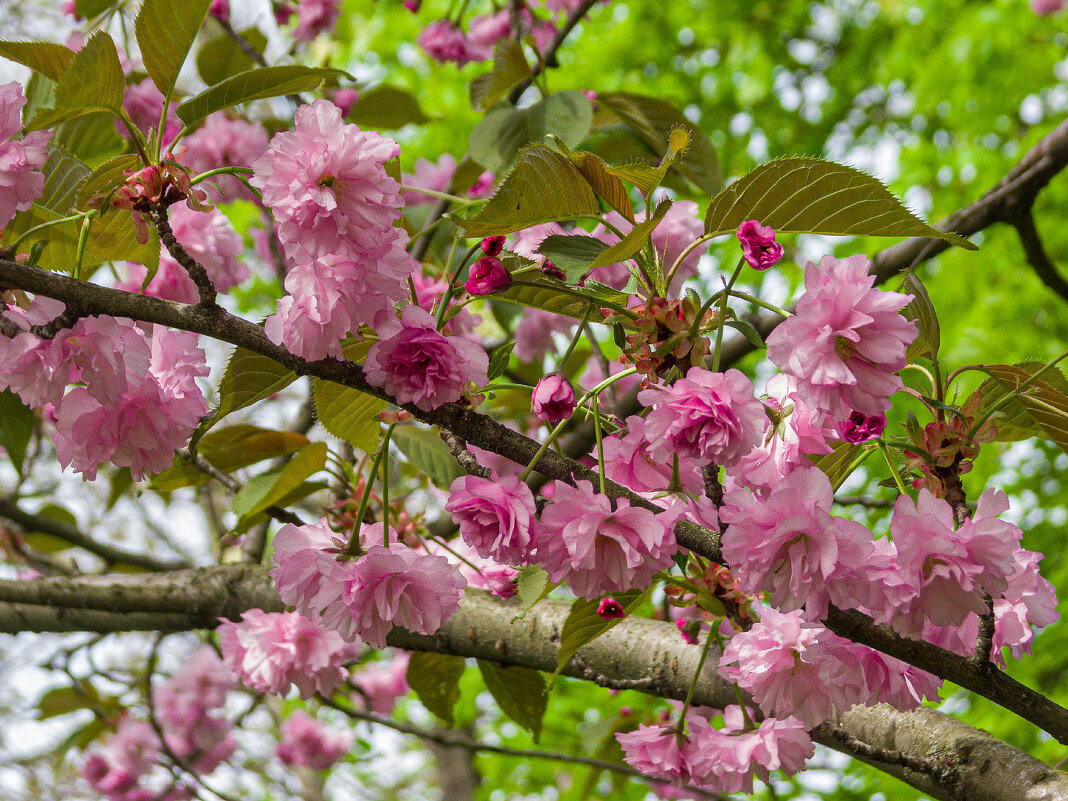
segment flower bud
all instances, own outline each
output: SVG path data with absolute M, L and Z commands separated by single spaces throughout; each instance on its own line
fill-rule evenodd
M 769 226 L 765 226 L 755 220 L 750 220 L 742 223 L 737 230 L 737 236 L 741 244 L 744 258 L 747 263 L 755 269 L 762 271 L 771 268 L 781 260 L 784 252 L 782 245 L 775 240 L 775 231 Z
M 540 420 L 555 423 L 568 417 L 574 412 L 576 407 L 574 389 L 564 374 L 556 372 L 548 375 L 541 379 L 536 386 L 532 396 L 532 409 L 534 413 Z

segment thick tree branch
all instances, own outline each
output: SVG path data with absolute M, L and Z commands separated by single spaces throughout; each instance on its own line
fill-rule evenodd
M 1046 252 L 1035 224 L 1032 207 L 1022 208 L 1011 221 L 1019 236 L 1027 261 L 1041 281 L 1052 291 L 1064 300 L 1068 302 L 1068 282 L 1063 278 Z
M 279 612 L 283 607 L 264 569 L 245 565 L 231 565 L 135 580 L 119 576 L 0 582 L 0 599 L 20 603 L 0 602 L 0 631 L 168 631 L 215 626 L 219 617 L 236 618 L 249 607 Z M 1068 799 L 1068 776 L 991 736 L 937 711 L 921 708 L 905 714 L 883 705 L 854 708 L 833 722 L 851 738 L 847 743 L 821 728 L 814 737 L 825 745 L 854 755 L 937 798 L 976 801 L 1047 801 Z M 455 615 L 434 635 L 416 635 L 395 627 L 387 640 L 394 647 L 454 654 L 545 671 L 555 670 L 561 630 L 569 610 L 568 603 L 544 601 L 516 621 L 521 606 L 478 592 L 469 592 Z M 685 644 L 671 624 L 632 616 L 581 649 L 561 673 L 580 678 L 594 674 L 604 687 L 628 689 L 636 676 L 650 679 L 642 691 L 665 698 L 684 699 L 700 657 L 700 647 Z M 697 684 L 693 703 L 720 708 L 737 702 L 732 687 L 707 667 Z M 912 769 L 917 760 L 946 766 L 956 782 L 951 788 L 941 777 Z M 25 598 L 33 598 L 40 604 L 25 604 Z
M 47 516 L 26 512 L 9 499 L 0 497 L 0 517 L 13 523 L 25 532 L 42 532 L 63 540 L 101 558 L 110 565 L 123 563 L 145 568 L 152 571 L 164 571 L 177 570 L 190 567 L 189 563 L 183 560 L 167 560 L 140 553 L 128 551 L 122 548 L 94 540 L 72 526 Z

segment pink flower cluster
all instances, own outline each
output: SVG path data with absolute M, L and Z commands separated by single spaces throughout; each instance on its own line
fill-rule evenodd
M 595 493 L 591 482 L 579 480 L 574 487 L 556 480 L 553 503 L 544 509 L 535 536 L 536 558 L 554 582 L 565 581 L 575 594 L 591 600 L 610 594 L 648 586 L 654 574 L 670 565 L 677 547 L 673 532 L 661 519 L 648 510 L 631 506 L 626 498 L 616 499 L 614 510 L 608 496 Z
M 343 123 L 340 109 L 325 99 L 297 109 L 294 130 L 276 133 L 267 152 L 252 164 L 255 173 L 249 182 L 260 189 L 277 222 L 279 239 L 287 257 L 296 265 L 284 282 L 289 295 L 280 301 L 278 313 L 268 319 L 264 330 L 273 341 L 308 359 L 342 356 L 339 340 L 362 324 L 371 324 L 378 313 L 392 310 L 394 303 L 406 297 L 413 262 L 404 249 L 407 233 L 392 224 L 400 215 L 399 184 L 386 174 L 383 164 L 400 153 L 394 141 Z
M 241 622 L 224 621 L 218 628 L 223 658 L 233 675 L 257 692 L 285 695 L 291 686 L 296 686 L 302 698 L 306 699 L 316 692 L 329 696 L 345 679 L 349 673 L 342 665 L 350 659 L 348 646 L 337 632 L 327 630 L 299 613 L 266 613 L 256 608 L 244 612 Z
M 226 215 L 213 208 L 205 212 L 192 209 L 185 202 L 170 207 L 169 219 L 175 238 L 192 257 L 203 266 L 217 291 L 223 294 L 249 277 L 249 270 L 241 260 L 244 249 L 243 238 L 233 229 Z M 158 269 L 144 290 L 146 294 L 183 303 L 196 304 L 199 300 L 198 289 L 186 270 L 162 247 Z M 140 291 L 148 274 L 147 268 L 137 263 L 129 263 L 128 281 L 117 283 L 117 287 L 134 292 Z
M 391 545 L 372 545 L 357 559 L 337 559 L 345 547 L 323 518 L 318 524 L 298 526 L 287 524 L 280 529 L 274 540 L 274 555 L 277 565 L 271 572 L 282 600 L 326 628 L 337 631 L 349 643 L 361 639 L 378 648 L 386 648 L 386 636 L 395 624 L 414 632 L 431 635 L 457 610 L 466 581 L 444 557 L 424 554 L 394 541 L 396 532 L 391 532 Z
M 814 752 L 814 746 L 802 723 L 794 718 L 779 719 L 767 717 L 755 728 L 747 729 L 740 706 L 729 706 L 724 711 L 724 728 L 716 729 L 704 717 L 694 716 L 689 719 L 690 734 L 685 739 L 669 727 L 641 725 L 635 731 L 615 734 L 628 764 L 650 776 L 678 784 L 686 784 L 721 793 L 752 792 L 754 777 L 767 783 L 771 771 L 780 770 L 789 775 L 799 772 Z
M 338 729 L 325 726 L 302 710 L 296 710 L 282 725 L 280 731 L 282 739 L 276 749 L 276 754 L 281 762 L 288 767 L 303 767 L 318 770 L 327 770 L 351 749 L 355 741 L 355 734 L 350 730 Z
M 676 453 L 699 460 L 705 464 L 731 465 L 758 444 L 766 419 L 763 406 L 753 395 L 752 381 L 736 368 L 717 374 L 699 367 L 691 367 L 684 378 L 667 387 L 658 387 L 641 391 L 637 397 L 642 404 L 653 409 L 646 417 L 645 436 L 650 444 L 650 454 L 654 458 L 669 464 Z
M 526 564 L 532 552 L 533 530 L 536 524 L 534 497 L 529 487 L 516 476 L 505 476 L 499 479 L 488 479 L 475 476 L 460 476 L 450 485 L 450 497 L 445 507 L 459 527 L 462 539 L 479 554 L 505 564 Z
M 903 386 L 896 372 L 906 365 L 906 349 L 917 335 L 916 325 L 898 313 L 911 297 L 873 288 L 875 277 L 869 274 L 867 258 L 859 254 L 841 261 L 825 255 L 818 265 L 809 262 L 805 269 L 805 292 L 798 302 L 795 315 L 782 322 L 767 339 L 768 358 L 782 370 L 797 379 L 797 392 L 807 405 L 826 418 L 825 424 L 830 426 L 847 419 L 855 410 L 866 416 L 877 416 L 891 407 L 889 397 Z
M 11 389 L 30 407 L 52 406 L 49 417 L 54 423 L 53 439 L 59 461 L 92 480 L 101 461 L 130 468 L 135 480 L 170 466 L 174 449 L 184 444 L 208 408 L 195 378 L 207 375 L 204 352 L 197 346 L 197 335 L 140 324 L 122 318 L 92 317 L 79 319 L 72 328 L 59 331 L 53 339 L 42 340 L 28 331 L 30 326 L 50 321 L 63 310 L 62 303 L 39 297 L 27 313 L 13 308 L 4 314 L 24 331 L 11 339 L 0 337 L 0 385 Z M 81 384 L 65 392 L 68 383 Z
M 314 39 L 321 33 L 332 30 L 341 12 L 341 5 L 339 0 L 299 0 L 297 11 L 298 23 L 297 27 L 293 32 L 293 37 L 299 41 L 310 41 Z
M 48 142 L 53 132 L 39 131 L 30 133 L 18 140 L 13 139 L 21 128 L 20 110 L 26 101 L 18 81 L 0 85 L 0 230 L 12 220 L 17 212 L 27 210 L 43 192 L 45 179 L 41 170 L 48 158 Z
M 93 789 L 111 801 L 155 801 L 159 796 L 158 792 L 142 785 L 142 779 L 147 776 L 158 762 L 161 748 L 158 736 L 149 723 L 125 715 L 120 721 L 114 734 L 106 742 L 101 749 L 89 755 L 81 770 L 81 775 Z

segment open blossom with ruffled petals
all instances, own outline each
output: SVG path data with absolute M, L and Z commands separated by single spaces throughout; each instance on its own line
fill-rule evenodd
M 351 681 L 361 691 L 353 695 L 354 700 L 363 702 L 373 712 L 380 715 L 389 715 L 398 699 L 408 693 L 409 689 L 406 679 L 406 673 L 409 659 L 408 652 L 399 652 L 388 663 L 376 662 L 364 665 L 352 674 Z
M 535 509 L 534 497 L 529 487 L 516 476 L 505 476 L 496 480 L 468 475 L 456 478 L 450 487 L 450 497 L 445 507 L 460 528 L 461 538 L 480 555 L 507 564 L 525 564 L 531 556 L 532 525 L 534 521 Z
M 1007 577 L 1007 587 L 1002 596 L 994 602 L 996 623 L 993 643 L 994 653 L 1000 657 L 1001 647 L 1008 647 L 1016 659 L 1030 652 L 1034 634 L 1032 626 L 1043 628 L 1059 620 L 1055 587 L 1039 573 L 1038 563 L 1043 557 L 1040 553 L 1019 549 L 1014 552 L 1014 569 Z
M 837 660 L 821 664 L 819 639 L 827 630 L 821 625 L 804 623 L 800 611 L 784 613 L 768 608 L 761 610 L 761 619 L 749 630 L 734 634 L 724 650 L 718 666 L 719 673 L 749 692 L 765 714 L 781 718 L 794 715 L 810 729 L 825 720 L 835 708 L 848 708 L 857 699 L 845 698 L 839 680 L 841 665 Z
M 554 372 L 545 376 L 537 383 L 532 394 L 532 411 L 538 419 L 551 423 L 556 423 L 570 416 L 574 412 L 576 404 L 574 390 L 570 382 L 564 374 L 559 372 Z
M 244 612 L 240 623 L 225 621 L 217 628 L 224 660 L 234 675 L 258 692 L 285 695 L 292 684 L 297 687 L 302 698 L 308 698 L 316 692 L 328 695 L 347 678 L 347 671 L 341 666 L 347 655 L 346 644 L 336 632 L 326 630 L 311 620 L 297 613 L 266 613 L 257 608 Z
M 432 634 L 457 610 L 466 582 L 458 570 L 442 556 L 422 554 L 401 544 L 391 544 L 388 549 L 381 545 L 373 545 L 357 560 L 334 564 L 330 573 L 324 577 L 324 584 L 335 584 L 341 588 L 340 603 L 333 602 L 323 610 L 322 625 L 336 627 L 345 639 L 351 641 L 357 636 L 377 648 L 386 648 L 386 637 L 395 624 L 420 634 Z
M 685 750 L 690 763 L 692 780 L 700 786 L 726 793 L 752 792 L 754 777 L 767 782 L 771 770 L 782 770 L 788 774 L 797 773 L 814 753 L 814 746 L 802 722 L 792 717 L 781 720 L 771 717 L 765 718 L 755 730 L 745 731 L 743 715 L 740 706 L 732 705 L 724 710 L 724 729 L 715 729 L 703 717 L 690 718 L 691 739 Z
M 459 399 L 470 382 L 480 386 L 487 383 L 488 356 L 479 345 L 462 337 L 447 337 L 437 331 L 434 318 L 420 307 L 408 306 L 403 309 L 400 321 L 393 318 L 378 326 L 380 340 L 371 347 L 365 361 L 365 375 L 371 385 L 382 388 L 401 404 L 412 403 L 425 412 Z
M 275 566 L 270 573 L 282 601 L 310 614 L 305 615 L 314 619 L 314 604 L 323 587 L 323 577 L 330 569 L 337 556 L 344 552 L 347 543 L 346 539 L 329 528 L 328 518 L 323 517 L 317 523 L 301 525 L 285 524 L 276 533 L 272 543 Z
M 20 109 L 27 102 L 18 81 L 0 85 L 0 230 L 13 219 L 17 211 L 26 211 L 43 192 L 45 178 L 41 170 L 48 157 L 47 144 L 52 135 L 52 131 L 38 131 L 29 133 L 19 140 L 12 139 L 21 128 Z
M 184 161 L 194 171 L 203 172 L 226 166 L 250 167 L 268 149 L 269 139 L 266 129 L 260 123 L 228 118 L 222 111 L 209 116 L 200 128 L 184 140 L 187 150 Z M 218 175 L 211 179 L 207 189 L 218 201 L 223 202 L 249 197 L 249 192 L 242 182 L 234 176 Z
M 757 492 L 768 492 L 799 466 L 811 464 L 805 456 L 827 454 L 832 450 L 828 442 L 833 433 L 819 424 L 822 415 L 815 414 L 796 394 L 796 384 L 793 378 L 780 373 L 768 380 L 764 404 L 768 417 L 762 441 L 726 471 L 739 484 Z
M 297 41 L 310 41 L 314 39 L 321 33 L 332 30 L 340 14 L 341 8 L 339 0 L 299 0 L 297 10 L 298 24 L 292 35 Z
M 633 415 L 627 418 L 627 432 L 623 437 L 615 436 L 604 437 L 603 444 L 605 457 L 606 477 L 637 492 L 655 492 L 665 490 L 669 487 L 672 477 L 673 465 L 670 459 L 665 462 L 653 459 L 650 454 L 650 444 L 645 435 L 645 419 Z M 702 493 L 704 486 L 700 469 L 692 458 L 680 455 L 678 473 L 681 487 L 685 492 Z
M 116 403 L 103 404 L 89 387 L 77 387 L 67 392 L 59 406 L 53 438 L 57 456 L 63 466 L 71 466 L 87 480 L 94 479 L 99 464 L 106 461 L 121 467 L 128 467 L 136 480 L 170 466 L 175 449 L 185 444 L 208 407 L 195 379 L 208 374 L 204 353 L 198 346 L 196 334 L 168 330 L 157 326 L 151 332 L 151 354 L 144 373 L 139 375 L 128 365 L 120 395 Z M 146 336 L 131 323 L 126 330 L 129 337 L 142 339 Z
M 468 279 L 463 286 L 470 295 L 488 295 L 508 287 L 511 282 L 511 277 L 500 260 L 492 256 L 483 256 L 471 266 Z
M 1015 569 L 1014 555 L 1021 536 L 1020 528 L 996 517 L 1009 507 L 1005 494 L 994 490 L 986 490 L 978 501 L 976 513 L 958 528 L 954 527 L 953 511 L 949 504 L 923 489 L 915 503 L 907 496 L 900 497 L 896 503 L 891 521 L 891 531 L 897 550 L 897 560 L 903 578 L 912 591 L 911 596 L 898 609 L 892 625 L 904 634 L 921 634 L 925 620 L 936 626 L 955 626 L 961 624 L 970 612 L 985 614 L 984 592 L 997 599 L 1007 588 L 1007 578 Z
M 752 267 L 760 271 L 770 269 L 782 259 L 784 252 L 783 246 L 775 240 L 775 231 L 769 226 L 765 226 L 754 220 L 742 222 L 737 231 L 737 236 L 741 245 L 745 261 Z
M 330 767 L 351 749 L 355 741 L 355 735 L 351 730 L 328 727 L 310 716 L 303 710 L 296 710 L 280 727 L 281 741 L 276 749 L 276 754 L 281 762 L 288 767 L 304 767 L 316 770 L 325 770 Z
M 396 243 L 388 236 L 402 206 L 398 183 L 386 173 L 383 164 L 401 152 L 396 142 L 371 131 L 361 131 L 357 125 L 343 123 L 341 111 L 328 100 L 321 99 L 297 109 L 293 130 L 276 133 L 266 153 L 254 162 L 250 184 L 260 189 L 278 224 L 279 238 L 288 257 L 301 264 L 319 256 L 380 257 L 403 242 Z
M 445 19 L 440 19 L 429 24 L 419 35 L 416 41 L 430 57 L 439 62 L 453 62 L 462 67 L 467 63 L 487 60 L 493 53 L 492 48 L 476 44 L 469 39 L 459 27 Z
M 833 499 L 833 488 L 825 473 L 814 466 L 795 469 L 763 499 L 743 490 L 728 492 L 719 517 L 729 525 L 722 538 L 722 552 L 734 575 L 741 580 L 742 589 L 750 593 L 767 592 L 769 603 L 785 612 L 805 607 L 810 616 L 820 617 L 825 614 L 834 589 L 831 577 L 840 564 L 861 571 L 872 547 L 872 536 L 862 524 L 829 515 Z
M 847 697 L 865 705 L 887 703 L 902 711 L 914 709 L 927 700 L 938 701 L 942 679 L 907 663 L 828 632 L 819 635 L 823 664 L 828 667 Z
M 624 760 L 634 768 L 650 776 L 672 782 L 687 783 L 690 779 L 690 763 L 684 751 L 686 744 L 672 728 L 664 726 L 653 726 L 641 724 L 633 731 L 616 733 L 615 737 L 624 751 Z
M 798 393 L 805 402 L 828 417 L 830 425 L 845 420 L 855 410 L 867 416 L 876 416 L 890 408 L 889 397 L 903 386 L 896 372 L 906 365 L 906 349 L 917 335 L 916 325 L 897 313 L 912 297 L 873 288 L 875 277 L 867 273 L 868 262 L 865 256 L 860 255 L 841 260 L 825 255 L 818 265 L 809 262 L 805 269 L 805 292 L 797 303 L 796 314 L 779 325 L 767 339 L 768 358 L 784 371 L 798 380 Z
M 37 295 L 26 309 L 15 307 L 6 308 L 0 313 L 8 321 L 15 324 L 22 332 L 11 338 L 0 336 L 0 386 L 17 394 L 26 405 L 37 409 L 48 403 L 58 405 L 71 378 L 66 337 L 59 333 L 51 340 L 42 339 L 29 332 L 30 327 L 47 323 L 65 310 L 64 302 Z
M 670 462 L 674 453 L 722 465 L 729 465 L 744 455 L 759 442 L 766 418 L 763 405 L 754 398 L 752 381 L 737 369 L 731 369 L 724 373 L 714 373 L 699 367 L 691 367 L 684 378 L 667 387 L 658 387 L 640 392 L 638 398 L 643 405 L 653 407 L 646 419 L 645 434 L 650 444 L 650 453 L 654 458 Z
M 535 540 L 538 560 L 554 582 L 565 581 L 574 593 L 590 600 L 610 594 L 647 586 L 656 572 L 669 566 L 677 547 L 673 532 L 649 510 L 631 506 L 626 498 L 617 499 L 614 511 L 608 497 L 594 492 L 591 482 L 579 480 L 574 487 L 556 480 L 554 500 L 542 513 L 540 526 L 536 528 Z

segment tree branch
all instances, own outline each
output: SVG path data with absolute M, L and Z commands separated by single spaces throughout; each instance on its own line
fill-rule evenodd
M 1064 300 L 1068 302 L 1068 282 L 1063 278 L 1046 252 L 1035 224 L 1032 207 L 1022 208 L 1011 222 L 1018 233 L 1027 261 L 1041 281 L 1052 291 Z

